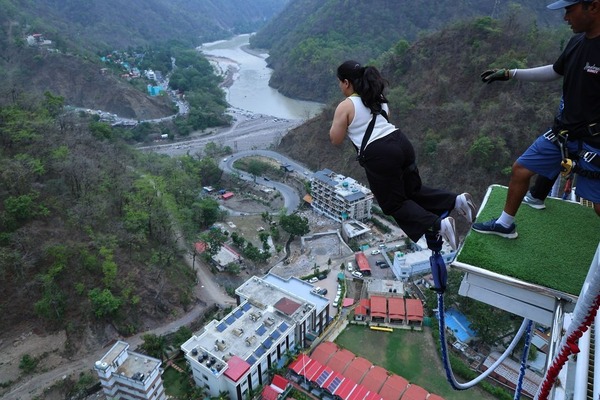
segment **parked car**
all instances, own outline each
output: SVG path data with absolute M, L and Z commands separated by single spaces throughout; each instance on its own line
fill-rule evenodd
M 350 272 L 354 271 L 353 270 L 353 266 L 352 262 L 348 262 L 347 265 L 347 270 Z
M 317 277 L 313 277 L 309 279 L 308 282 L 312 284 L 317 282 L 318 280 L 318 278 Z
M 380 250 L 375 250 L 371 251 L 372 256 L 373 255 L 377 255 L 380 254 Z
M 381 261 L 379 261 L 375 264 L 378 266 L 383 269 L 388 268 L 389 268 L 389 264 L 386 264 L 388 263 Z
M 322 273 L 317 276 L 318 280 L 323 280 L 327 278 L 327 274 L 323 273 Z
M 317 292 L 320 294 L 324 296 L 325 296 L 328 292 L 326 288 L 322 288 Z
M 352 276 L 356 278 L 363 278 L 363 277 L 362 273 L 358 271 L 354 271 L 353 273 L 352 271 Z

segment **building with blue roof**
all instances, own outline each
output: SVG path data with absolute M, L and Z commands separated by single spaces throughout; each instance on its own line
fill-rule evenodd
M 201 331 L 195 334 L 181 346 L 187 361 L 191 368 L 196 385 L 205 387 L 209 396 L 217 396 L 223 392 L 228 392 L 231 399 L 246 399 L 250 391 L 269 382 L 268 372 L 271 367 L 283 365 L 289 353 L 306 346 L 311 338 L 321 334 L 330 320 L 329 315 L 329 299 L 311 291 L 314 286 L 296 278 L 284 279 L 272 274 L 261 277 L 253 277 L 240 286 L 236 291 L 238 306 L 222 319 L 209 322 Z

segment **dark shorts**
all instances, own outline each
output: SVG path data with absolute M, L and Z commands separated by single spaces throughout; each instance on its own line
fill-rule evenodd
M 554 179 L 561 171 L 561 167 L 562 155 L 559 147 L 547 139 L 542 135 L 517 159 L 517 163 L 532 171 L 549 179 Z M 595 203 L 600 203 L 600 180 L 576 175 L 575 187 L 576 194 L 580 197 Z M 600 150 L 589 145 L 578 141 L 568 141 L 567 147 L 570 154 L 574 154 L 578 153 L 580 144 L 582 150 L 589 151 L 600 154 Z M 593 165 L 580 158 L 577 162 L 580 167 L 586 170 L 600 172 L 600 168 Z

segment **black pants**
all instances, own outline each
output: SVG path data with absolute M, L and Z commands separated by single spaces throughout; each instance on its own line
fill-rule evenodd
M 544 201 L 548 196 L 558 176 L 553 179 L 547 178 L 539 174 L 534 181 L 534 185 L 530 188 L 530 192 L 533 197 L 540 200 Z
M 443 190 L 431 188 L 422 185 L 417 170 L 409 171 L 408 167 L 415 164 L 415 155 L 413 146 L 401 131 L 397 130 L 391 134 L 375 141 L 368 145 L 364 152 L 366 173 L 370 188 L 384 214 L 392 216 L 400 227 L 414 243 L 424 234 L 439 230 L 439 226 L 434 227 L 443 213 L 448 212 L 454 208 L 457 194 Z

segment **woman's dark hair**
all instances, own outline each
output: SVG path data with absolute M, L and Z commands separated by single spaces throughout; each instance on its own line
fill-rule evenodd
M 383 93 L 385 87 L 388 83 L 381 75 L 379 71 L 373 66 L 368 66 L 364 67 L 359 63 L 353 60 L 348 60 L 341 64 L 337 70 L 337 77 L 342 81 L 346 79 L 350 81 L 355 91 L 361 98 L 363 104 L 373 112 L 380 112 L 382 108 L 382 104 L 388 102 Z

